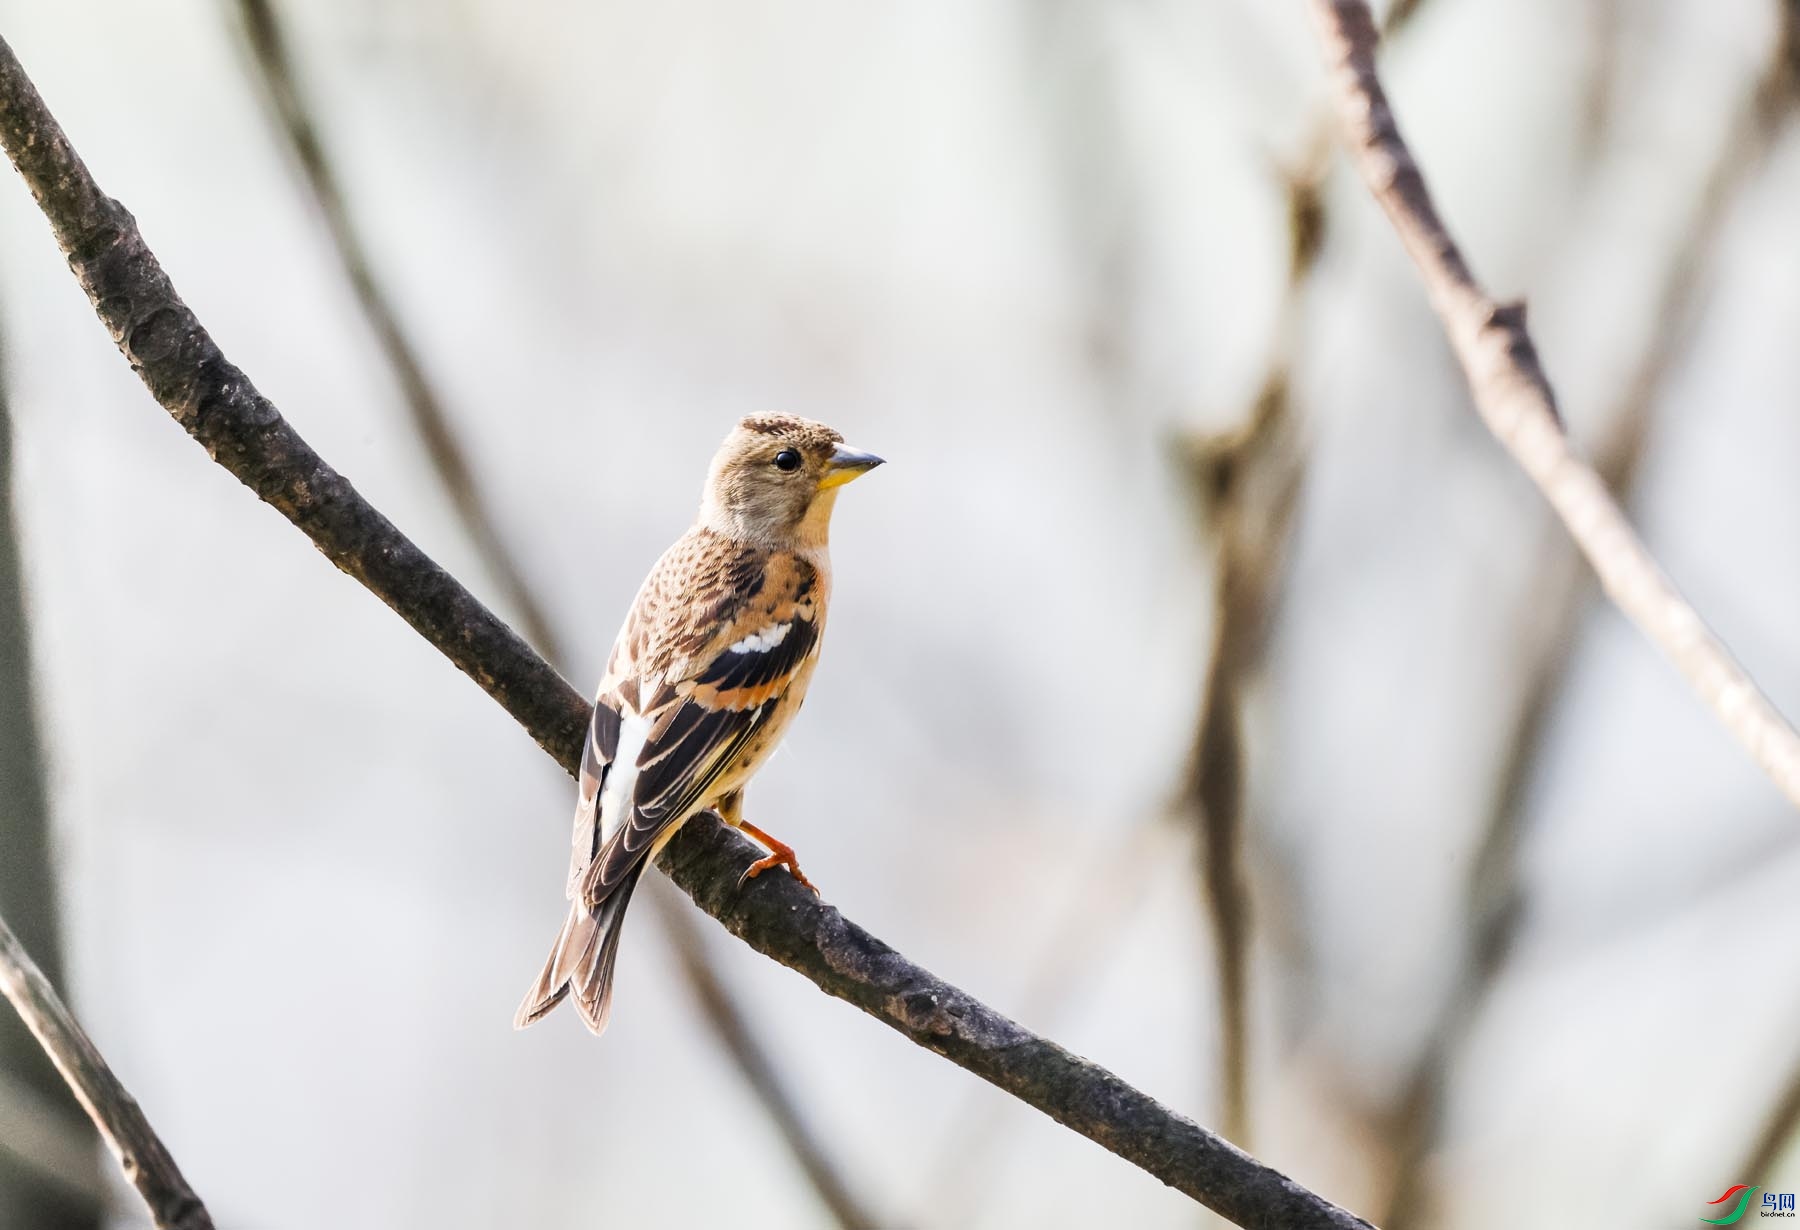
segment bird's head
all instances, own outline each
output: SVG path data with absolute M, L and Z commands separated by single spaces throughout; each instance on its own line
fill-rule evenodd
M 882 458 L 845 446 L 841 433 L 822 424 L 796 416 L 763 413 L 744 418 L 723 442 L 710 467 L 700 523 L 727 536 L 783 549 L 824 546 L 837 489 L 882 463 Z

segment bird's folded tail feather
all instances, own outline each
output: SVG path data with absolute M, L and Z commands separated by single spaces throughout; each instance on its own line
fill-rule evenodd
M 647 861 L 640 861 L 604 900 L 590 912 L 578 894 L 541 973 L 514 1016 L 514 1028 L 523 1029 L 550 1012 L 571 992 L 579 1015 L 594 1035 L 604 1032 L 610 1012 L 614 972 L 624 914 Z

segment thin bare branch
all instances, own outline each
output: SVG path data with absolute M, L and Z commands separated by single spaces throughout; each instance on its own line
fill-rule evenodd
M 1311 0 L 1351 157 L 1415 262 L 1489 428 L 1541 490 L 1584 552 L 1610 598 L 1675 665 L 1702 700 L 1792 803 L 1800 807 L 1800 734 L 1786 721 L 1662 571 L 1592 467 L 1575 455 L 1525 323 L 1523 304 L 1496 302 L 1480 287 L 1436 211 L 1420 169 L 1401 136 L 1374 64 L 1379 37 L 1366 0 Z
M 1201 893 L 1211 924 L 1217 973 L 1220 1025 L 1219 1075 L 1223 1129 L 1232 1140 L 1249 1142 L 1249 965 L 1253 905 L 1242 861 L 1246 827 L 1242 695 L 1261 658 L 1267 624 L 1282 580 L 1304 461 L 1293 418 L 1291 372 L 1303 296 L 1322 245 L 1324 216 L 1316 164 L 1287 175 L 1284 194 L 1290 243 L 1285 291 L 1269 359 L 1256 399 L 1242 427 L 1223 438 L 1188 441 L 1188 469 L 1208 534 L 1215 542 L 1216 609 L 1185 785 L 1175 810 L 1192 817 L 1197 831 Z
M 241 20 L 252 72 L 323 219 L 336 254 L 370 330 L 395 375 L 419 438 L 477 553 L 518 613 L 528 639 L 551 662 L 567 661 L 563 639 L 547 609 L 513 563 L 518 554 L 510 548 L 456 430 L 388 292 L 379 279 L 300 81 L 287 33 L 272 0 L 232 0 Z M 656 910 L 681 958 L 680 968 L 712 1033 L 736 1067 L 838 1225 L 853 1230 L 876 1225 L 801 1114 L 798 1100 L 784 1085 L 767 1047 L 715 968 L 693 917 L 670 893 L 656 893 Z
M 589 711 L 581 696 L 318 457 L 218 347 L 178 296 L 126 210 L 101 192 L 7 45 L 0 41 L 0 141 L 31 190 L 103 323 L 157 401 L 226 468 L 310 537 L 335 564 L 369 588 L 506 708 L 567 772 L 575 773 Z M 1033 1033 L 913 964 L 788 877 L 762 876 L 740 891 L 737 880 L 756 855 L 755 847 L 712 817 L 685 823 L 657 862 L 702 908 L 742 940 L 914 1041 L 1010 1093 L 1243 1227 L 1367 1227 L 1362 1221 L 1099 1068 Z
M 0 993 L 8 999 L 58 1069 L 148 1207 L 154 1224 L 162 1230 L 212 1230 L 212 1220 L 130 1094 L 126 1091 L 6 923 L 0 917 Z
M 358 305 L 397 381 L 413 425 L 443 481 L 459 520 L 499 585 L 506 605 L 516 611 L 525 636 L 552 662 L 561 662 L 548 615 L 530 588 L 498 531 L 499 523 L 453 426 L 447 409 L 399 315 L 353 219 L 346 197 L 301 91 L 284 29 L 270 0 L 233 0 L 241 19 L 257 82 L 315 201 Z

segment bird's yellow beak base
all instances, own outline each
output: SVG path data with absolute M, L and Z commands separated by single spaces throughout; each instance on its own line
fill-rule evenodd
M 827 490 L 844 485 L 885 462 L 881 457 L 840 444 L 836 446 L 819 482 L 819 490 Z

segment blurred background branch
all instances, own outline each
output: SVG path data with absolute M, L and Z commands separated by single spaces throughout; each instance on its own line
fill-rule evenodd
M 376 270 L 376 264 L 355 223 L 348 199 L 299 85 L 288 38 L 272 0 L 226 0 L 235 7 L 252 66 L 252 76 L 271 111 L 320 214 L 361 313 L 398 383 L 413 426 L 450 497 L 460 522 L 501 591 L 505 605 L 515 612 L 526 640 L 559 668 L 565 663 L 555 645 L 550 619 L 519 570 L 501 532 L 499 519 L 484 493 L 474 465 L 458 438 L 443 399 Z
M 43 1048 L 100 1133 L 125 1174 L 142 1197 L 158 1230 L 212 1230 L 212 1220 L 136 1102 L 118 1080 L 6 923 L 0 917 L 0 989 Z
M 1214 614 L 1184 787 L 1174 805 L 1197 832 L 1200 893 L 1210 920 L 1214 947 L 1220 1039 L 1218 1066 L 1222 1127 L 1228 1137 L 1247 1145 L 1250 1140 L 1250 971 L 1254 908 L 1244 855 L 1249 832 L 1245 722 L 1246 690 L 1260 665 L 1280 595 L 1305 469 L 1305 435 L 1294 388 L 1296 367 L 1305 350 L 1303 329 L 1308 290 L 1329 230 L 1324 184 L 1330 169 L 1332 115 L 1320 108 L 1296 156 L 1282 169 L 1282 205 L 1288 255 L 1272 344 L 1249 411 L 1235 430 L 1213 438 L 1187 436 L 1182 450 L 1204 536 L 1213 541 Z M 1405 31 L 1426 7 L 1420 0 L 1401 0 L 1387 10 L 1383 37 L 1390 40 Z
M 1185 456 L 1204 530 L 1214 541 L 1215 612 L 1185 788 L 1174 806 L 1197 828 L 1202 897 L 1212 923 L 1220 1015 L 1219 1081 L 1223 1130 L 1230 1139 L 1249 1143 L 1249 975 L 1252 906 L 1243 860 L 1246 823 L 1244 692 L 1261 658 L 1273 607 L 1277 603 L 1305 460 L 1293 403 L 1292 372 L 1305 290 L 1323 242 L 1324 208 L 1320 193 L 1320 159 L 1309 153 L 1305 165 L 1287 174 L 1284 191 L 1289 242 L 1287 278 L 1272 351 L 1249 416 L 1237 430 L 1222 438 L 1187 440 Z
M 0 801 L 0 911 L 15 920 L 25 942 L 41 954 L 51 977 L 60 975 L 61 957 L 48 802 L 37 719 L 24 562 L 15 503 L 15 432 L 6 391 L 6 348 L 0 343 Z M 90 1147 L 83 1156 L 68 1150 L 62 1083 L 21 1021 L 0 1015 L 0 1091 L 10 1096 L 0 1097 L 0 1226 L 28 1226 L 38 1230 L 90 1230 L 99 1225 L 99 1161 Z
M 303 177 L 364 318 L 397 381 L 412 424 L 483 565 L 499 583 L 505 604 L 516 611 L 526 639 L 549 661 L 563 666 L 570 660 L 555 621 L 513 562 L 516 556 L 442 398 L 375 266 L 300 80 L 289 36 L 273 0 L 232 0 L 249 55 L 250 73 Z M 773 1053 L 727 985 L 687 907 L 668 891 L 651 890 L 657 913 L 679 956 L 679 966 L 713 1036 L 755 1096 L 823 1204 L 843 1230 L 863 1230 L 879 1224 L 805 1116 L 796 1097 L 780 1076 Z

